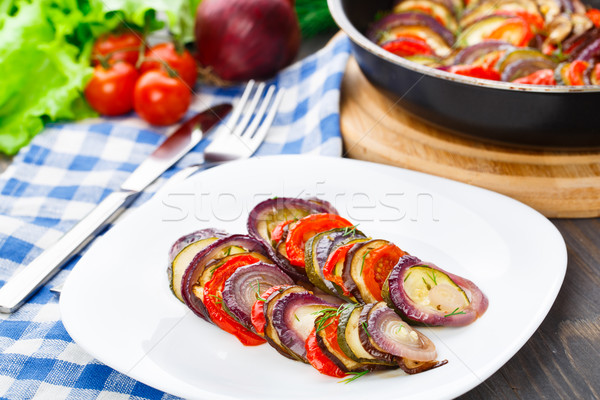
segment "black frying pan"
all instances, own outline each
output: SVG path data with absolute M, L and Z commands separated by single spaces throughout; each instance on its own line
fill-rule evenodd
M 490 141 L 530 147 L 560 149 L 600 149 L 600 86 L 586 86 L 572 87 L 562 86 L 542 87 L 491 81 L 452 74 L 414 63 L 389 53 L 367 39 L 364 34 L 373 22 L 378 11 L 391 10 L 394 0 L 328 0 L 330 10 L 337 24 L 351 38 L 354 55 L 362 71 L 369 81 L 380 88 L 402 107 L 427 122 L 460 134 Z M 600 0 L 588 1 L 589 4 L 599 7 Z

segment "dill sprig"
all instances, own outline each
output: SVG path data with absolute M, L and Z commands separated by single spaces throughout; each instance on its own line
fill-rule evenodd
M 256 281 L 256 284 L 254 288 L 255 290 L 255 294 L 256 300 L 264 302 L 266 302 L 266 299 L 262 298 L 262 294 L 260 290 L 260 281 L 258 278 Z
M 372 249 L 368 249 L 370 250 L 366 251 L 362 258 L 361 268 L 360 270 L 360 274 L 362 274 L 366 258 L 368 256 Z
M 333 323 L 338 316 L 348 307 L 353 306 L 350 304 L 342 304 L 337 308 L 329 307 L 313 312 L 312 315 L 317 315 L 315 322 L 315 327 L 316 333 L 324 329 Z
M 347 384 L 363 376 L 369 372 L 370 371 L 363 371 L 359 372 L 349 372 L 346 374 L 351 375 L 353 375 L 343 380 L 339 381 L 339 383 L 342 383 Z
M 355 235 L 356 233 L 357 228 L 359 225 L 359 224 L 348 227 L 345 227 L 343 231 L 343 236 Z
M 436 275 L 435 270 L 431 270 L 431 275 L 428 273 L 425 274 L 433 281 L 436 286 L 437 284 L 437 279 Z
M 361 325 L 362 329 L 364 330 L 368 337 L 370 337 L 371 336 L 368 330 L 368 328 L 367 321 L 363 321 Z
M 459 307 L 457 307 L 450 313 L 446 315 L 444 315 L 444 317 L 448 317 L 450 316 L 462 314 L 466 314 L 466 312 L 462 311 L 458 311 L 459 309 Z

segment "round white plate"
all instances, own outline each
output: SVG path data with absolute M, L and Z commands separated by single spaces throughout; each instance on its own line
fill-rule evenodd
M 219 399 L 243 398 L 260 399 L 361 399 L 372 398 L 401 399 L 444 399 L 456 397 L 483 382 L 509 360 L 538 328 L 553 303 L 564 278 L 567 260 L 565 243 L 556 228 L 538 212 L 510 198 L 472 186 L 416 172 L 353 160 L 307 156 L 273 156 L 234 162 L 200 173 L 179 184 L 168 186 L 139 208 L 121 220 L 91 247 L 70 274 L 60 300 L 63 322 L 71 337 L 88 352 L 107 365 L 157 389 L 186 398 Z M 370 236 L 392 240 L 404 250 L 475 282 L 490 299 L 487 314 L 469 326 L 460 328 L 427 328 L 421 330 L 436 343 L 440 359 L 448 359 L 448 365 L 409 377 L 398 370 L 368 374 L 347 385 L 318 373 L 311 366 L 284 358 L 268 345 L 245 347 L 232 336 L 193 315 L 169 290 L 166 267 L 168 249 L 177 238 L 199 228 L 216 227 L 235 233 L 246 233 L 246 216 L 255 204 L 269 197 L 318 197 L 331 201 L 342 216 L 360 225 L 359 229 Z

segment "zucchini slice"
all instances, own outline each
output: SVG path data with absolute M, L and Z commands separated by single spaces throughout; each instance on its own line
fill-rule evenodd
M 188 245 L 176 255 L 171 264 L 171 267 L 169 271 L 171 276 L 170 287 L 176 297 L 182 302 L 184 302 L 182 295 L 181 288 L 182 281 L 185 271 L 197 253 L 198 253 L 220 238 L 217 237 L 208 238 L 199 240 Z

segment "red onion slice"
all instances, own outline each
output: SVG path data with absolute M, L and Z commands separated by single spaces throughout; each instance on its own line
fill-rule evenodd
M 436 359 L 437 355 L 435 346 L 431 340 L 421 333 L 415 330 L 404 321 L 390 308 L 383 302 L 379 302 L 374 305 L 367 317 L 367 330 L 370 336 L 371 342 L 382 351 L 395 356 L 417 361 L 432 361 Z
M 273 230 L 279 223 L 290 220 L 302 218 L 310 214 L 328 213 L 333 214 L 338 214 L 337 210 L 328 202 L 324 200 L 314 198 L 304 199 L 281 197 L 275 197 L 264 201 L 258 204 L 250 211 L 247 223 L 247 228 L 249 235 L 265 244 L 270 256 L 278 265 L 282 270 L 295 279 L 306 281 L 308 280 L 304 272 L 291 265 L 285 256 L 272 247 L 277 244 L 271 242 L 271 234 Z
M 488 306 L 488 299 L 474 283 L 467 279 L 447 272 L 431 263 L 425 263 L 415 256 L 408 255 L 401 258 L 398 263 L 392 270 L 387 280 L 388 290 L 387 300 L 389 305 L 396 309 L 400 315 L 404 316 L 409 320 L 429 325 L 454 326 L 464 326 L 471 323 L 484 314 Z M 432 307 L 425 307 L 415 302 L 408 294 L 405 288 L 405 282 L 410 272 L 410 268 L 419 265 L 434 269 L 446 275 L 458 286 L 463 290 L 470 302 L 468 306 L 462 309 L 451 312 L 437 310 Z
M 448 46 L 453 46 L 455 39 L 454 34 L 437 21 L 436 19 L 426 14 L 415 12 L 404 12 L 400 13 L 394 13 L 386 16 L 374 24 L 367 33 L 367 37 L 372 41 L 376 43 L 380 42 L 381 33 L 402 26 L 423 26 L 429 28 L 443 39 Z
M 318 315 L 319 311 L 325 308 L 332 308 L 337 309 L 337 305 L 334 305 L 308 292 L 291 293 L 279 299 L 272 309 L 271 322 L 278 335 L 279 339 L 284 346 L 305 362 L 307 363 L 305 343 L 307 338 L 314 326 L 314 322 Z
M 222 294 L 224 302 L 229 310 L 239 321 L 250 329 L 252 328 L 251 313 L 251 309 L 254 304 L 266 290 L 273 286 L 280 285 L 292 285 L 294 281 L 278 267 L 274 265 L 261 262 L 238 268 L 226 281 Z
M 511 82 L 519 78 L 527 76 L 539 70 L 546 69 L 550 69 L 554 70 L 556 67 L 556 63 L 548 59 L 542 58 L 531 58 L 527 59 L 523 59 L 517 60 L 507 65 L 502 72 L 501 77 L 501 81 Z
M 182 280 L 182 296 L 185 303 L 195 314 L 207 321 L 212 322 L 201 298 L 195 294 L 194 287 L 198 284 L 204 270 L 208 263 L 215 259 L 223 257 L 226 250 L 232 246 L 237 246 L 245 249 L 249 252 L 255 252 L 263 255 L 269 257 L 268 252 L 263 244 L 257 240 L 247 235 L 232 235 L 218 240 L 200 252 L 196 255 L 184 273 Z
M 495 40 L 488 40 L 466 47 L 458 52 L 454 60 L 454 65 L 472 64 L 480 58 L 494 51 L 500 51 L 512 49 L 515 47 L 505 41 Z

